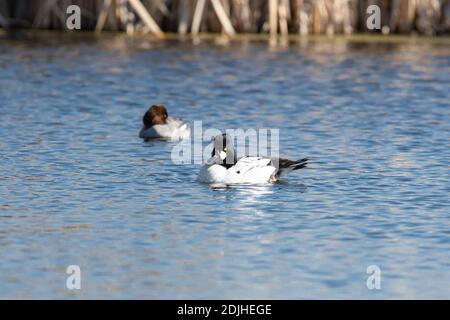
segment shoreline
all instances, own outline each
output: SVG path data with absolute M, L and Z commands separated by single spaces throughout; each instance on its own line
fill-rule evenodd
M 213 41 L 236 42 L 244 41 L 259 42 L 269 42 L 273 41 L 288 42 L 315 41 L 338 41 L 370 43 L 400 43 L 435 44 L 450 45 L 450 35 L 431 36 L 419 35 L 408 35 L 394 34 L 386 35 L 366 33 L 357 33 L 349 35 L 338 34 L 330 36 L 321 34 L 319 35 L 301 35 L 297 34 L 279 35 L 272 37 L 266 33 L 238 33 L 231 37 L 223 33 L 200 33 L 196 35 L 187 34 L 183 35 L 176 33 L 165 33 L 163 39 L 159 39 L 151 34 L 136 33 L 131 35 L 118 31 L 104 31 L 100 34 L 93 31 L 76 31 L 54 30 L 24 29 L 4 29 L 0 28 L 0 41 L 4 38 L 8 38 L 12 36 L 21 36 L 44 37 L 49 36 L 53 37 L 66 36 L 72 38 L 103 38 L 120 36 L 132 39 L 142 39 L 151 40 L 156 42 L 173 41 Z

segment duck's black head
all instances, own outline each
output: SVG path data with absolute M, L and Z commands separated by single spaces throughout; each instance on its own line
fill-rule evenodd
M 161 124 L 166 124 L 166 121 L 168 117 L 168 114 L 166 109 L 164 105 L 160 104 L 156 104 L 151 106 L 144 115 L 143 118 L 143 123 L 145 128 L 148 128 L 154 125 Z
M 225 166 L 227 169 L 237 163 L 237 156 L 234 150 L 233 145 L 233 141 L 230 135 L 224 133 L 224 134 L 216 136 L 214 140 L 214 147 L 212 151 L 212 157 L 216 157 L 216 163 Z

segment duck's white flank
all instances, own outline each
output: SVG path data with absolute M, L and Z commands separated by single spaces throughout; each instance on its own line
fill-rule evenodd
M 277 168 L 271 165 L 271 159 L 259 157 L 245 157 L 241 159 L 234 165 L 227 169 L 225 166 L 216 163 L 210 164 L 205 164 L 200 171 L 198 176 L 199 182 L 210 183 L 237 184 L 244 184 L 248 183 L 252 184 L 267 183 L 275 181 L 274 177 L 277 170 Z

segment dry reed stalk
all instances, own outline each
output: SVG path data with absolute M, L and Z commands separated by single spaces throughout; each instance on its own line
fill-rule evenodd
M 233 26 L 225 8 L 223 4 L 220 0 L 210 0 L 214 13 L 218 19 L 223 30 L 227 35 L 232 36 L 235 34 L 235 30 Z M 197 2 L 194 13 L 191 31 L 193 35 L 197 35 L 199 33 L 203 15 L 204 15 L 204 11 L 207 11 L 205 15 L 207 16 L 208 20 L 213 19 L 207 9 L 206 3 L 207 4 L 206 0 L 197 0 Z
M 108 16 L 111 10 L 112 4 L 112 0 L 103 0 L 103 5 L 100 12 L 95 29 L 95 30 L 97 33 L 101 32 L 104 27 Z
M 298 0 L 297 7 L 299 26 L 298 30 L 301 35 L 306 35 L 310 33 L 312 22 L 308 13 L 309 12 L 311 11 L 311 5 L 303 0 Z
M 194 35 L 198 34 L 200 30 L 200 26 L 202 19 L 202 17 L 206 2 L 206 0 L 197 0 L 197 1 L 192 22 L 191 33 Z
M 130 5 L 133 9 L 146 25 L 149 29 L 156 37 L 160 38 L 164 38 L 164 34 L 148 11 L 146 9 L 144 5 L 138 0 L 127 0 Z
M 280 31 L 280 33 L 285 36 L 288 34 L 288 20 L 290 15 L 289 6 L 289 0 L 279 0 L 278 9 Z
M 232 25 L 225 10 L 225 9 L 220 1 L 221 0 L 211 0 L 214 9 L 222 25 L 224 32 L 230 36 L 233 36 L 235 33 L 234 27 Z
M 270 34 L 272 38 L 276 36 L 277 32 L 277 27 L 278 21 L 277 23 L 278 15 L 277 9 L 278 5 L 278 0 L 269 0 L 269 22 Z
M 189 28 L 189 24 L 191 20 L 192 3 L 191 0 L 181 0 L 178 4 L 178 17 L 179 21 L 178 26 L 178 32 L 181 34 L 185 34 L 187 33 Z
M 238 31 L 245 32 L 252 32 L 252 24 L 253 24 L 251 11 L 250 4 L 250 0 L 237 0 L 233 3 L 236 4 L 232 7 L 232 11 L 230 15 L 232 20 Z

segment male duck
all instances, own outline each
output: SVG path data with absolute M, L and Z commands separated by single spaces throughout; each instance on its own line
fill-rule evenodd
M 189 124 L 178 118 L 173 118 L 169 116 L 166 109 L 164 105 L 157 104 L 151 106 L 143 116 L 143 122 L 144 126 L 139 133 L 139 137 L 146 140 L 151 139 L 159 138 L 176 140 L 188 138 L 190 135 L 190 129 Z
M 291 171 L 301 169 L 307 166 L 307 158 L 295 161 L 282 158 L 269 158 L 254 156 L 247 156 L 237 160 L 236 155 L 232 147 L 232 141 L 230 135 L 224 134 L 215 137 L 214 144 L 214 148 L 212 152 L 212 157 L 208 160 L 199 173 L 198 178 L 200 182 L 208 183 L 231 184 L 249 184 L 272 183 L 276 182 L 281 175 L 285 175 Z

